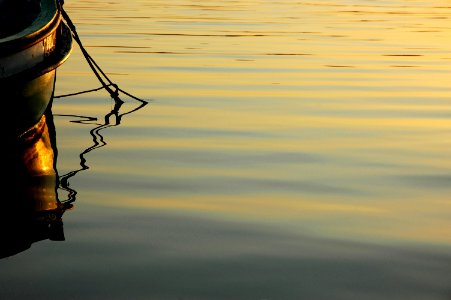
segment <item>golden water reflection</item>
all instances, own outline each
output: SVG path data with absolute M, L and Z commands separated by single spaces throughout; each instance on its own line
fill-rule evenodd
M 142 299 L 391 299 L 448 299 L 450 294 L 451 166 L 451 89 L 449 83 L 451 66 L 450 24 L 451 8 L 448 1 L 383 1 L 361 0 L 331 1 L 196 1 L 186 0 L 99 1 L 79 0 L 65 4 L 88 51 L 117 83 L 140 96 L 154 100 L 150 109 L 139 110 L 130 118 L 120 118 L 122 126 L 111 126 L 129 104 L 124 102 L 118 115 L 114 113 L 116 104 L 103 93 L 85 94 L 55 101 L 54 109 L 58 132 L 58 171 L 66 177 L 77 194 L 77 210 L 65 216 L 65 230 L 70 243 L 59 243 L 60 248 L 46 244 L 12 260 L 2 260 L 1 282 L 7 282 L 11 294 L 22 293 L 24 299 L 48 297 L 49 290 L 63 299 L 81 298 Z M 94 88 L 97 83 L 79 50 L 75 48 L 69 61 L 59 69 L 58 95 L 86 88 Z M 47 270 L 36 277 L 29 265 Z M 37 289 L 23 290 L 23 278 Z
M 65 240 L 64 236 L 62 216 L 67 210 L 72 208 L 72 204 L 68 202 L 60 202 L 57 191 L 59 182 L 56 166 L 57 152 L 54 128 L 51 114 L 45 114 L 37 124 L 16 138 L 5 137 L 3 155 L 4 169 L 9 171 L 2 179 L 2 185 L 8 197 L 3 201 L 0 213 L 2 240 L 2 245 L 0 249 L 0 257 L 5 257 L 19 253 L 29 248 L 33 243 L 47 239 L 58 241 Z
M 200 3 L 189 1 L 138 1 L 131 3 L 121 0 L 113 3 L 85 1 L 68 2 L 66 7 L 77 24 L 88 50 L 105 62 L 113 77 L 138 94 L 155 99 L 152 109 L 131 119 L 123 135 L 110 149 L 110 155 L 129 153 L 129 158 L 111 163 L 101 158 L 96 170 L 108 179 L 113 177 L 126 194 L 127 202 L 119 191 L 102 201 L 102 191 L 92 191 L 99 204 L 221 215 L 225 218 L 253 219 L 265 223 L 270 221 L 327 235 L 340 235 L 344 238 L 386 239 L 449 244 L 450 204 L 451 89 L 448 83 L 451 58 L 449 17 L 451 9 L 447 1 L 430 2 L 418 1 L 272 1 L 211 1 Z M 70 91 L 82 83 L 89 70 L 76 62 L 81 53 L 74 51 L 72 60 L 61 69 L 68 80 L 58 85 L 62 91 Z M 76 102 L 60 104 L 61 111 L 102 110 L 86 99 L 83 106 Z

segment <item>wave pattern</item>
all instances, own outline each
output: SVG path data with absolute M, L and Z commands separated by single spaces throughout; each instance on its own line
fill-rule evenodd
M 107 62 L 107 69 L 137 93 L 156 99 L 152 109 L 139 119 L 140 137 L 130 132 L 131 142 L 110 150 L 112 154 L 125 150 L 147 154 L 138 155 L 144 162 L 128 162 L 134 168 L 112 167 L 107 171 L 121 177 L 123 172 L 140 174 L 143 181 L 149 180 L 168 187 L 163 190 L 150 183 L 139 197 L 165 199 L 170 207 L 175 195 L 194 201 L 198 198 L 222 199 L 224 208 L 234 198 L 253 203 L 255 198 L 273 196 L 281 206 L 271 217 L 278 219 L 293 215 L 292 203 L 311 201 L 316 218 L 312 225 L 326 228 L 325 233 L 348 232 L 348 226 L 361 228 L 357 234 L 367 237 L 379 236 L 451 242 L 449 238 L 432 234 L 433 229 L 423 230 L 428 218 L 421 218 L 425 214 L 433 216 L 435 211 L 449 211 L 447 178 L 451 175 L 451 156 L 448 151 L 451 143 L 451 88 L 448 83 L 451 64 L 450 24 L 451 8 L 446 0 L 432 3 L 421 1 L 212 1 L 155 1 L 109 2 L 78 1 L 66 4 L 91 54 Z M 325 204 L 352 206 L 357 210 L 336 211 L 336 217 L 353 219 L 352 223 L 344 222 L 341 230 L 332 227 L 321 207 Z M 78 52 L 64 70 L 78 82 L 86 70 L 76 64 Z M 383 220 L 392 226 L 388 236 L 385 228 L 372 225 Z M 299 160 L 293 153 L 322 159 Z M 449 213 L 441 217 L 441 221 L 451 227 Z M 241 217 L 249 218 L 249 210 L 243 208 Z M 424 221 L 414 225 L 407 221 L 413 218 Z M 368 216 L 358 208 L 372 208 Z M 187 191 L 183 196 L 179 193 L 185 186 Z M 150 200 L 140 204 L 153 206 Z M 268 152 L 274 156 L 263 160 Z M 74 88 L 68 84 L 61 89 Z
M 96 205 L 191 216 L 262 224 L 291 234 L 338 240 L 356 240 L 370 248 L 376 244 L 407 245 L 437 253 L 451 246 L 451 182 L 451 44 L 450 1 L 398 0 L 394 1 L 350 0 L 269 1 L 265 0 L 218 0 L 195 1 L 189 0 L 85 1 L 67 1 L 66 7 L 90 53 L 123 88 L 152 101 L 147 107 L 124 119 L 120 127 L 104 130 L 107 146 L 87 156 L 91 169 L 77 178 L 79 198 L 85 193 L 91 196 L 89 202 Z M 449 255 L 438 264 L 414 276 L 381 267 L 381 279 L 389 272 L 401 282 L 403 298 L 436 299 L 449 293 L 449 283 L 439 279 L 449 272 Z M 87 66 L 83 65 L 80 53 L 76 48 L 69 61 L 61 67 L 57 89 L 62 94 L 95 87 Z M 96 115 L 101 120 L 110 107 L 103 94 L 79 96 L 54 103 L 59 114 Z M 69 157 L 83 144 L 88 130 L 81 125 L 59 120 L 61 168 L 70 170 L 73 163 Z M 334 280 L 336 299 L 389 299 L 399 299 L 398 286 L 372 297 L 362 297 L 375 283 L 361 282 L 360 289 L 346 294 Z M 358 265 L 355 270 L 369 275 L 374 268 Z M 360 255 L 359 246 L 345 245 Z M 266 256 L 254 248 L 249 255 Z M 224 249 L 210 244 L 212 252 Z M 249 299 L 272 298 L 252 295 Z M 196 242 L 183 240 L 190 247 Z M 233 240 L 238 246 L 240 239 L 234 236 Z M 292 275 L 299 271 L 293 264 Z M 291 257 L 278 253 L 289 261 Z M 66 140 L 70 134 L 75 141 Z

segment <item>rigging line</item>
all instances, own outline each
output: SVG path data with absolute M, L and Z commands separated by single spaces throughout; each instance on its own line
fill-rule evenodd
M 119 97 L 119 91 L 134 99 L 147 104 L 147 102 L 132 95 L 126 92 L 119 88 L 117 84 L 113 83 L 100 67 L 90 55 L 85 48 L 82 43 L 79 37 L 75 26 L 67 13 L 63 8 L 64 0 L 58 0 L 58 5 L 62 15 L 72 33 L 72 36 L 79 46 L 82 53 L 95 75 L 104 88 L 109 92 L 111 97 L 116 101 L 123 102 Z M 115 87 L 115 92 L 109 87 L 111 86 Z M 109 84 L 106 84 L 102 77 L 107 80 Z
M 79 46 L 81 51 L 93 72 L 102 85 L 110 94 L 112 98 L 116 100 L 117 96 L 117 89 L 115 93 L 109 88 L 102 78 L 98 72 L 97 68 L 96 70 L 96 65 L 93 64 L 93 60 L 84 47 L 80 39 L 76 30 L 76 28 L 72 21 L 63 7 L 64 3 L 64 0 L 59 0 L 59 8 L 63 17 L 71 31 L 74 39 L 76 41 Z M 109 80 L 107 76 L 102 72 L 102 74 L 111 84 L 111 80 Z
M 148 102 L 128 93 L 125 91 L 119 88 L 117 89 L 120 91 L 131 98 L 132 98 L 142 103 L 142 106 L 141 104 L 140 108 L 147 104 Z
M 67 97 L 74 96 L 87 93 L 99 91 L 99 90 L 104 89 L 103 85 L 102 87 L 100 87 L 83 91 L 73 93 L 65 94 L 61 95 L 53 96 L 54 99 L 58 98 L 62 98 Z

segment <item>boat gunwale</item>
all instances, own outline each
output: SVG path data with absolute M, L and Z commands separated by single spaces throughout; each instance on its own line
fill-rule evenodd
M 54 31 L 58 27 L 62 20 L 61 14 L 57 0 L 41 0 L 41 10 L 33 22 L 27 27 L 21 31 L 10 36 L 0 39 L 0 60 L 2 59 L 1 56 L 5 57 L 28 48 L 42 41 Z
M 43 61 L 36 65 L 19 73 L 4 78 L 0 78 L 0 86 L 7 86 L 13 82 L 19 82 L 24 80 L 36 78 L 49 72 L 57 68 L 61 65 L 68 59 L 73 48 L 73 43 L 72 34 L 68 26 L 64 22 L 60 22 L 60 26 L 55 29 L 60 31 L 57 37 L 57 44 L 55 50 L 50 56 L 45 58 Z

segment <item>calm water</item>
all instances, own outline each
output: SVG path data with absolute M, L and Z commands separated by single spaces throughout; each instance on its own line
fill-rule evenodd
M 226 300 L 301 299 L 451 299 L 451 5 L 450 1 L 388 0 L 237 1 L 145 0 L 66 1 L 66 7 L 88 52 L 122 89 L 149 102 L 146 106 L 122 93 L 123 105 L 118 108 L 105 90 L 54 99 L 52 110 L 56 133 L 58 174 L 70 184 L 58 190 L 60 201 L 72 197 L 74 208 L 63 214 L 65 241 L 41 240 L 20 253 L 0 260 L 0 299 L 147 299 L 158 300 L 187 299 Z M 69 60 L 58 70 L 55 95 L 64 95 L 100 87 L 76 45 Z

